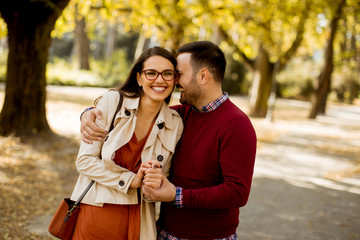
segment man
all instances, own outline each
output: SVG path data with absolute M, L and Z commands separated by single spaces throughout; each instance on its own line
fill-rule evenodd
M 146 197 L 155 201 L 163 201 L 159 221 L 160 231 L 157 239 L 237 239 L 236 231 L 239 221 L 239 208 L 246 204 L 249 196 L 253 172 L 256 150 L 256 134 L 248 117 L 228 99 L 227 93 L 223 93 L 221 86 L 225 71 L 226 61 L 223 53 L 217 45 L 207 41 L 200 41 L 184 45 L 177 52 L 179 79 L 178 87 L 181 92 L 180 101 L 182 105 L 174 106 L 184 120 L 184 132 L 176 148 L 172 163 L 172 169 L 169 179 L 164 178 L 161 187 L 156 190 L 143 185 L 143 192 Z M 96 113 L 90 111 L 86 114 L 87 124 L 81 129 L 87 131 L 86 136 L 93 132 L 93 123 Z

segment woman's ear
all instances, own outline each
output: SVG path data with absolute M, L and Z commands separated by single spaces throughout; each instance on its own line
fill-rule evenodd
M 137 75 L 137 81 L 139 86 L 142 87 L 142 79 L 140 74 L 138 72 Z

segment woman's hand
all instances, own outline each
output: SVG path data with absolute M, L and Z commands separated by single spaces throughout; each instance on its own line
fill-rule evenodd
M 162 180 L 164 176 L 162 171 L 162 167 L 160 163 L 159 162 L 154 160 L 150 160 L 147 164 L 147 170 L 145 170 L 145 174 L 144 178 L 143 183 L 145 186 L 151 187 L 154 189 L 159 189 L 162 183 Z
M 142 163 L 139 169 L 130 185 L 130 188 L 137 188 L 141 187 L 145 173 L 145 172 L 148 168 L 148 166 Z
M 162 174 L 161 165 L 158 161 L 152 160 L 149 161 L 145 163 L 142 163 L 131 184 L 130 183 L 130 188 L 139 188 L 143 184 L 143 180 L 147 179 L 147 185 L 151 186 L 157 189 L 160 187 L 161 183 Z

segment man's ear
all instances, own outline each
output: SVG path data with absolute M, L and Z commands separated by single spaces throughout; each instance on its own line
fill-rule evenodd
M 208 69 L 206 68 L 202 68 L 198 73 L 198 82 L 200 85 L 204 85 L 205 84 L 209 81 L 210 75 L 210 73 Z

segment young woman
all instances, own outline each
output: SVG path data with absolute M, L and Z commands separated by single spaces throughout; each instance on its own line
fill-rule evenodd
M 109 132 L 104 141 L 94 141 L 92 145 L 82 141 L 76 163 L 77 170 L 80 174 L 71 199 L 76 201 L 92 179 L 95 182 L 81 202 L 79 215 L 72 240 L 84 239 L 89 240 L 110 239 L 115 240 L 134 239 L 156 239 L 155 214 L 154 203 L 143 200 L 140 188 L 145 171 L 157 173 L 162 170 L 166 176 L 169 171 L 172 156 L 183 129 L 182 121 L 179 115 L 168 107 L 176 76 L 176 60 L 171 53 L 161 47 L 155 47 L 147 50 L 141 55 L 132 68 L 128 78 L 118 91 L 108 91 L 97 102 L 95 107 L 103 113 L 102 118 L 95 120 L 97 124 L 105 129 L 109 129 L 118 105 L 121 93 L 123 97 L 123 102 L 120 110 L 115 117 L 113 130 Z M 154 180 L 152 187 L 157 188 L 162 184 Z

